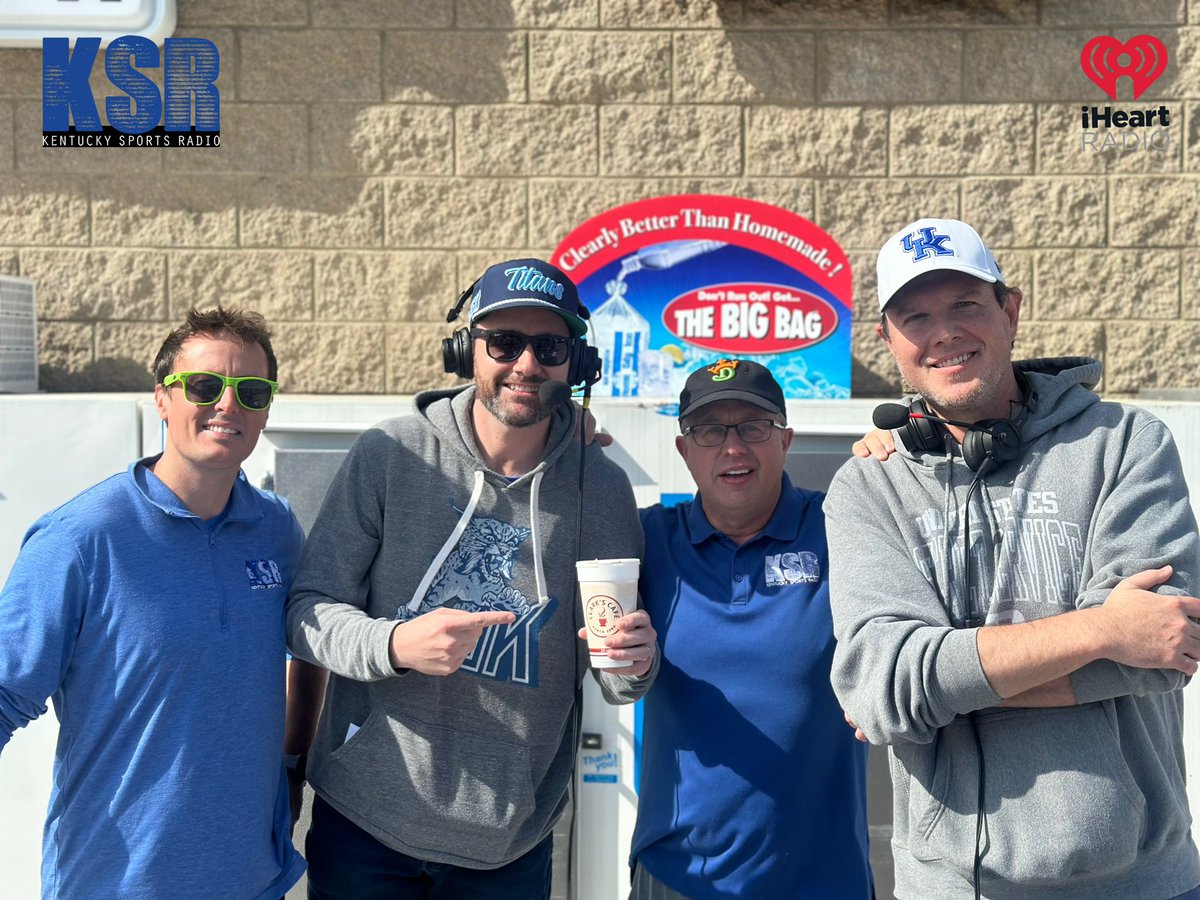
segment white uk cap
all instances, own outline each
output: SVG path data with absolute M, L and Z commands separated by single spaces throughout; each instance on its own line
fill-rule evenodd
M 993 255 L 975 230 L 964 222 L 951 219 L 922 218 L 905 227 L 888 239 L 881 249 L 877 260 L 877 276 L 880 311 L 907 284 L 915 278 L 928 272 L 943 270 L 961 271 L 990 283 L 1006 283 Z

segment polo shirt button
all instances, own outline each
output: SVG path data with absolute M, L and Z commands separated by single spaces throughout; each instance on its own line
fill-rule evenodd
M 743 576 L 741 574 L 737 574 L 734 579 L 736 582 L 740 582 L 743 580 Z

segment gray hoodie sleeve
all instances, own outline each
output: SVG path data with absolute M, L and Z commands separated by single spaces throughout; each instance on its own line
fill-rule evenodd
M 295 655 L 315 663 L 339 675 L 360 681 L 373 681 L 398 674 L 389 661 L 390 635 L 397 622 L 373 617 L 366 612 L 371 565 L 379 549 L 382 531 L 384 502 L 383 469 L 390 450 L 390 438 L 374 428 L 359 436 L 334 478 L 306 543 L 287 604 L 288 645 Z
M 927 743 L 956 716 L 1001 702 L 984 675 L 976 643 L 977 629 L 954 629 L 935 587 L 920 573 L 893 522 L 887 504 L 876 500 L 879 493 L 896 489 L 868 467 L 886 465 L 873 460 L 851 460 L 840 469 L 828 492 L 824 507 L 830 555 L 830 590 L 836 645 L 831 675 L 833 688 L 844 709 L 873 744 L 906 742 Z
M 1169 431 L 1162 422 L 1139 411 L 1124 423 L 1131 434 L 1120 442 L 1121 458 L 1114 462 L 1112 486 L 1096 513 L 1089 539 L 1089 555 L 1094 573 L 1077 604 L 1081 608 L 1101 606 L 1118 581 L 1138 572 L 1171 563 L 1175 570 L 1169 582 L 1156 590 L 1159 594 L 1195 596 L 1200 575 L 1200 544 L 1177 449 Z M 1143 695 L 1180 689 L 1190 681 L 1183 673 L 1168 669 L 1140 669 L 1101 659 L 1076 671 L 1069 677 L 1079 704 L 1126 695 Z

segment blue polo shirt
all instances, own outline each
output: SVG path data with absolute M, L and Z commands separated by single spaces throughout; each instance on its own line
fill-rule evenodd
M 658 632 L 662 659 L 657 681 L 645 698 L 642 772 L 631 856 L 657 879 L 694 900 L 736 897 L 870 897 L 865 774 L 867 747 L 854 739 L 828 681 L 834 646 L 828 589 L 828 561 L 821 493 L 795 488 L 784 474 L 780 500 L 762 535 L 740 546 L 711 527 L 699 498 L 671 508 L 656 506 L 640 511 L 648 549 L 640 583 L 641 598 Z
M 43 846 L 42 895 L 47 900 L 66 898 L 277 900 L 299 879 L 305 866 L 292 844 L 286 779 L 282 764 L 285 686 L 284 603 L 304 537 L 286 501 L 253 487 L 239 474 L 223 514 L 206 522 L 195 516 L 149 468 L 149 458 L 96 485 L 39 519 L 30 529 L 0 597 L 0 750 L 18 727 L 46 711 L 45 698 L 52 695 L 60 726 Z

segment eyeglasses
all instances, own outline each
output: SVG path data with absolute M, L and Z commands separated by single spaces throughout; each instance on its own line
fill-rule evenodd
M 162 383 L 165 389 L 177 383 L 183 384 L 185 398 L 194 405 L 201 406 L 213 405 L 219 401 L 227 387 L 233 387 L 236 399 L 243 408 L 253 411 L 262 411 L 268 408 L 278 387 L 277 382 L 257 376 L 232 377 L 210 372 L 176 372 L 164 378 Z
M 517 360 L 528 346 L 532 346 L 535 358 L 541 366 L 558 366 L 567 362 L 570 354 L 570 339 L 564 336 L 550 334 L 526 335 L 520 332 L 508 330 L 491 330 L 479 328 L 472 328 L 470 333 L 473 338 L 479 338 L 485 341 L 487 353 L 494 360 L 507 363 Z
M 730 425 L 715 423 L 705 423 L 687 427 L 683 432 L 684 437 L 691 436 L 697 445 L 703 447 L 717 447 L 723 444 L 730 429 L 735 429 L 740 439 L 747 444 L 763 443 L 769 439 L 774 429 L 786 430 L 787 427 L 767 419 L 756 419 Z

